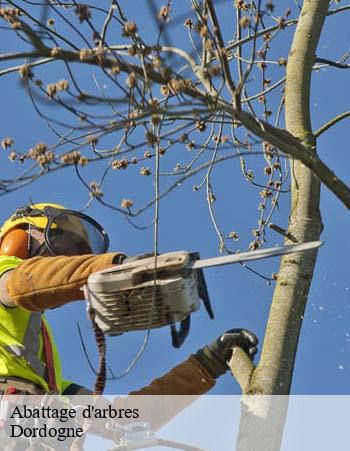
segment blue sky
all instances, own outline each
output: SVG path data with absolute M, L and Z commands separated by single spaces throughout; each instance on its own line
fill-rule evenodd
M 340 202 L 326 189 L 322 188 L 321 210 L 324 226 L 322 238 L 325 244 L 320 251 L 305 315 L 296 362 L 292 388 L 293 394 L 349 394 L 350 348 L 350 285 L 348 265 L 349 243 L 349 214 Z M 189 337 L 180 349 L 172 349 L 168 327 L 152 331 L 148 346 L 138 363 L 128 376 L 117 381 L 108 382 L 107 391 L 111 393 L 126 393 L 148 383 L 182 361 L 191 353 L 231 327 L 245 327 L 254 331 L 262 341 L 274 286 L 240 266 L 236 265 L 206 270 L 205 274 L 215 315 L 214 321 L 209 319 L 203 308 L 192 316 L 192 325 Z M 204 174 L 184 183 L 160 203 L 159 232 L 159 250 L 163 252 L 182 249 L 200 252 L 203 257 L 219 255 L 218 241 L 211 223 L 204 191 L 193 192 L 192 186 L 200 181 Z M 214 167 L 212 178 L 216 196 L 215 208 L 219 222 L 225 232 L 236 230 L 241 239 L 233 248 L 244 250 L 252 239 L 251 230 L 256 227 L 257 217 L 258 192 L 241 177 L 238 159 Z M 55 143 L 55 137 L 36 114 L 21 85 L 17 73 L 0 78 L 2 109 L 0 128 L 0 139 L 9 136 L 14 137 L 16 150 L 25 151 L 38 142 Z M 97 361 L 91 328 L 86 318 L 84 302 L 77 302 L 47 313 L 60 350 L 65 376 L 83 385 L 92 387 L 94 379 L 82 351 L 77 330 L 77 321 L 81 326 L 91 355 Z M 88 199 L 88 193 L 77 179 L 73 169 L 69 168 L 41 178 L 27 187 L 1 197 L 1 220 L 5 220 L 16 207 L 28 203 L 30 198 L 35 202 L 57 202 L 74 209 L 81 209 Z M 316 129 L 331 117 L 348 109 L 349 96 L 347 72 L 328 67 L 313 73 L 311 109 L 313 125 Z M 153 229 L 139 230 L 131 226 L 122 215 L 94 202 L 87 212 L 104 225 L 111 239 L 111 248 L 132 255 L 153 250 Z M 118 206 L 122 198 L 132 198 L 137 206 L 141 206 L 153 193 L 153 179 L 138 176 L 139 167 L 122 171 L 116 171 L 109 175 L 104 197 Z M 319 139 L 318 150 L 321 157 L 344 181 L 350 184 L 347 141 L 349 121 L 345 120 Z M 348 16 L 350 11 L 327 18 L 317 55 L 336 60 L 348 50 L 349 40 Z M 122 372 L 137 353 L 143 341 L 144 333 L 131 333 L 108 339 L 108 362 L 115 373 Z M 151 35 L 152 23 L 146 12 L 140 14 L 139 7 L 143 2 L 124 2 L 129 19 L 136 20 L 146 36 Z M 239 386 L 229 374 L 220 379 L 211 394 L 240 394 Z M 21 168 L 18 164 L 9 162 L 7 153 L 1 150 L 0 159 L 0 179 L 6 179 L 17 174 Z M 289 205 L 288 195 L 284 195 L 273 221 L 284 228 L 287 224 Z M 274 55 L 286 56 L 293 35 L 288 29 L 273 47 Z M 189 159 L 180 145 L 169 158 L 161 160 L 161 168 L 167 169 L 177 162 Z M 17 45 L 9 31 L 1 30 L 0 53 L 11 51 Z M 60 65 L 41 69 L 40 73 L 47 83 L 62 78 Z M 278 259 L 256 263 L 253 267 L 269 276 L 278 269 Z M 103 168 L 94 167 L 82 168 L 82 173 L 88 181 L 97 179 Z M 285 0 L 278 3 L 278 12 L 283 12 L 289 5 L 293 9 L 292 18 L 296 15 L 295 2 Z M 281 242 L 281 238 L 270 230 L 267 237 L 269 247 Z M 150 224 L 154 212 L 150 211 L 136 221 L 141 225 Z M 186 37 L 181 30 L 176 32 L 176 43 L 189 45 Z M 223 23 L 225 33 L 231 32 L 228 20 Z M 169 181 L 161 179 L 161 186 L 166 187 Z M 57 117 L 62 117 L 58 111 L 50 110 Z M 90 73 L 100 77 L 94 68 Z M 225 2 L 217 10 L 224 11 Z M 1 63 L 1 68 L 8 67 L 8 63 Z M 250 89 L 254 93 L 254 79 Z M 121 38 L 118 31 L 116 42 Z M 272 107 L 276 105 L 272 96 Z

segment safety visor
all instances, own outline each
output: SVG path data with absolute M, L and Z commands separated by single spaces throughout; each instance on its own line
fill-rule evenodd
M 108 249 L 109 245 L 109 239 L 107 234 L 100 224 L 89 216 L 73 210 L 61 209 L 48 206 L 41 209 L 31 209 L 27 217 L 45 217 L 46 221 L 44 228 L 45 243 L 50 252 L 54 255 L 68 255 L 97 254 L 105 253 Z

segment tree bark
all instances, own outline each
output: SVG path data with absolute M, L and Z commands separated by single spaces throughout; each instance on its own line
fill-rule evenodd
M 273 297 L 260 360 L 244 391 L 244 395 L 286 395 L 290 393 L 294 364 L 303 317 L 317 256 L 317 251 L 288 255 L 282 258 L 276 286 Z M 310 92 L 312 68 L 314 62 L 316 49 L 328 9 L 328 0 L 305 0 L 297 26 L 287 64 L 285 110 L 286 128 L 291 134 L 300 139 L 307 148 L 316 153 L 316 141 L 312 131 L 310 112 Z M 257 396 L 244 397 L 242 403 L 242 413 L 237 447 L 237 451 L 268 449 L 272 451 L 280 449 L 287 407 L 286 397 L 262 396 L 260 403 Z M 299 161 L 291 160 L 292 193 L 288 232 L 300 242 L 318 240 L 322 230 L 321 214 L 319 209 L 320 195 L 320 184 L 312 172 Z

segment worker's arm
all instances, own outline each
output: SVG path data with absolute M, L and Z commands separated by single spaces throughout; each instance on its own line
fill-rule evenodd
M 124 255 L 119 253 L 109 253 L 98 255 L 64 256 L 48 257 L 36 257 L 25 260 L 15 269 L 7 272 L 0 278 L 0 300 L 7 306 L 19 306 L 30 311 L 42 311 L 46 309 L 60 306 L 75 300 L 82 299 L 82 294 L 81 287 L 86 283 L 88 278 L 91 273 L 104 269 L 112 265 L 121 263 Z
M 245 329 L 231 329 L 203 348 L 199 349 L 196 354 L 191 356 L 185 361 L 175 367 L 163 376 L 154 380 L 151 384 L 137 391 L 132 391 L 130 395 L 176 395 L 159 397 L 155 396 L 133 396 L 115 400 L 114 405 L 119 406 L 125 402 L 128 408 L 138 408 L 142 416 L 141 420 L 149 422 L 153 430 L 157 430 L 196 400 L 198 396 L 204 394 L 215 385 L 215 380 L 229 370 L 228 363 L 232 356 L 233 349 L 238 346 L 245 351 L 252 360 L 256 353 L 258 340 L 253 333 Z
M 187 360 L 177 366 L 161 377 L 153 380 L 151 384 L 137 391 L 130 392 L 133 395 L 200 395 L 206 392 L 215 385 L 215 380 L 228 371 L 229 369 L 228 363 L 232 356 L 233 348 L 240 347 L 253 359 L 257 351 L 257 347 L 258 339 L 253 333 L 246 329 L 237 328 L 227 331 L 211 343 L 198 350 L 195 355 L 190 356 Z

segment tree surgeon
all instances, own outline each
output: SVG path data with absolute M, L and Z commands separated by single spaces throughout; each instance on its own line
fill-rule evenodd
M 4 223 L 0 232 L 0 392 L 7 393 L 40 394 L 44 393 L 73 394 L 91 394 L 91 391 L 75 383 L 65 380 L 62 375 L 59 356 L 53 336 L 44 314 L 44 310 L 55 308 L 82 298 L 82 287 L 91 273 L 115 265 L 122 264 L 125 255 L 119 252 L 107 252 L 109 243 L 108 236 L 98 222 L 86 215 L 49 202 L 21 207 Z M 203 394 L 215 385 L 215 380 L 226 372 L 234 347 L 241 347 L 252 359 L 257 351 L 257 339 L 253 333 L 244 329 L 232 329 L 221 336 L 211 344 L 201 349 L 163 376 L 155 380 L 148 386 L 131 394 L 153 394 L 198 395 Z

